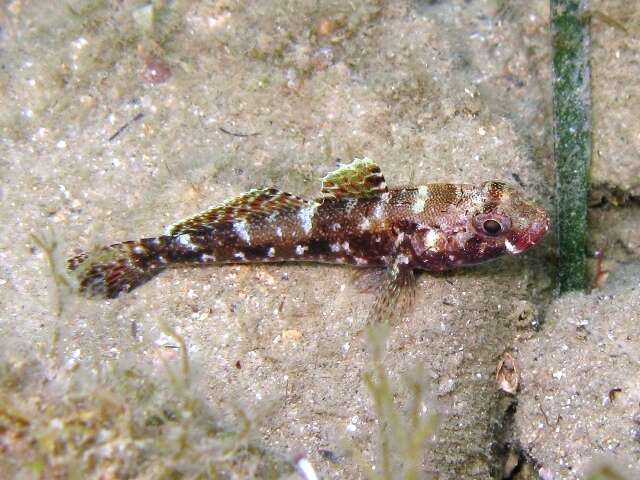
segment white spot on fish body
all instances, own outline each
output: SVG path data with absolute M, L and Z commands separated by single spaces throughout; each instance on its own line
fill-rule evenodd
M 370 222 L 368 218 L 366 216 L 361 223 L 359 225 L 360 230 L 365 231 L 369 230 L 370 226 Z
M 332 243 L 331 245 L 330 243 L 330 250 L 333 252 L 338 252 L 340 249 L 340 244 L 336 243 Z
M 248 244 L 252 243 L 248 228 L 247 222 L 244 220 L 240 220 L 233 222 L 233 227 L 234 231 L 238 237 Z
M 181 245 L 191 250 L 195 250 L 197 248 L 196 247 L 192 242 L 191 238 L 189 234 L 181 234 L 176 237 L 176 241 Z
M 158 255 L 158 261 L 159 259 L 160 263 L 164 264 L 168 263 L 166 258 L 164 256 L 160 255 L 159 257 Z
M 274 247 L 270 247 L 267 253 L 267 256 L 271 258 L 274 257 L 275 253 L 275 249 Z
M 143 254 L 147 251 L 145 247 L 141 245 L 137 245 L 133 248 L 133 252 L 137 254 Z
M 309 234 L 312 229 L 313 225 L 313 218 L 318 205 L 316 202 L 311 205 L 300 209 L 297 215 L 301 226 L 305 234 Z
M 354 209 L 358 202 L 356 199 L 348 199 L 345 206 L 346 212 L 348 214 L 350 214 L 353 209 Z
M 368 260 L 365 259 L 361 257 L 354 257 L 355 260 L 357 265 L 366 265 L 369 263 Z
M 409 263 L 409 259 L 408 258 L 406 255 L 400 254 L 397 258 L 397 263 L 400 264 L 407 264 Z
M 346 242 L 343 242 L 342 246 L 345 252 L 350 252 L 350 246 L 348 241 L 344 241 Z
M 235 258 L 242 260 L 246 260 L 246 257 L 244 253 L 240 251 L 238 252 L 236 252 L 233 254 Z
M 439 243 L 442 237 L 440 233 L 436 229 L 432 229 L 427 232 L 424 241 L 425 247 L 429 250 L 441 250 Z
M 206 254 L 202 254 L 200 258 L 202 262 L 214 262 L 216 261 L 216 257 L 212 255 Z
M 375 219 L 380 219 L 383 217 L 384 207 L 384 202 L 382 201 L 378 201 L 380 202 L 377 202 L 375 207 L 373 211 L 373 215 Z
M 426 202 L 429 197 L 429 192 L 428 187 L 423 185 L 418 187 L 418 192 L 417 197 L 412 207 L 412 212 L 416 214 L 422 213 L 424 211 Z
M 295 251 L 296 255 L 303 255 L 306 250 L 308 250 L 308 247 L 300 245 L 297 245 Z
M 331 229 L 334 231 L 339 231 L 337 230 L 341 229 L 341 224 L 339 223 L 334 223 L 331 225 Z
M 281 227 L 276 227 L 275 232 L 277 237 L 281 238 L 283 237 L 283 233 Z
M 508 240 L 505 240 L 505 246 L 508 252 L 512 254 L 517 254 L 521 252 L 521 250 L 519 249 Z

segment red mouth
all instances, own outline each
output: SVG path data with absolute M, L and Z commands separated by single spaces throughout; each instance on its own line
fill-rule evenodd
M 519 253 L 527 250 L 539 242 L 548 230 L 549 226 L 549 219 L 545 211 L 541 211 L 538 217 L 528 228 L 517 233 L 510 238 L 506 248 L 512 253 Z

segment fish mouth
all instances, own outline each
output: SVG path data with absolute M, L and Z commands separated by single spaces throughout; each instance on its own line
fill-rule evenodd
M 535 220 L 525 229 L 514 235 L 505 242 L 508 251 L 513 254 L 517 254 L 527 250 L 538 243 L 544 236 L 548 230 L 550 225 L 548 214 L 543 210 L 540 211 Z

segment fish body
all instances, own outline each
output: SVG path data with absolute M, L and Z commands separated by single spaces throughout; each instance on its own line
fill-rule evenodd
M 145 282 L 166 268 L 187 265 L 280 262 L 316 262 L 387 268 L 388 275 L 387 289 L 394 291 L 412 279 L 414 270 L 440 272 L 483 262 L 505 254 L 515 254 L 525 251 L 537 243 L 548 229 L 548 218 L 544 209 L 527 200 L 516 190 L 500 182 L 485 182 L 478 186 L 463 184 L 434 184 L 402 188 L 388 188 L 379 167 L 368 159 L 357 159 L 324 177 L 320 197 L 310 201 L 272 188 L 251 191 L 173 225 L 165 235 L 102 247 L 70 259 L 68 266 L 78 280 L 80 291 L 93 296 L 115 297 Z

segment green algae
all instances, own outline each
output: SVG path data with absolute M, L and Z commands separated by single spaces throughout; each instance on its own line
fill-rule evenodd
M 552 0 L 552 29 L 554 80 L 553 88 L 554 134 L 557 182 L 557 204 L 559 248 L 559 284 L 561 292 L 584 289 L 585 285 L 585 247 L 586 243 L 588 171 L 591 152 L 591 133 L 588 49 L 589 35 L 582 13 L 582 0 Z
M 371 351 L 372 369 L 364 374 L 363 379 L 372 400 L 375 413 L 378 420 L 379 466 L 379 474 L 359 460 L 360 466 L 370 480 L 390 480 L 396 478 L 407 480 L 416 480 L 422 476 L 421 466 L 427 440 L 436 432 L 439 418 L 433 407 L 433 402 L 428 399 L 428 389 L 424 381 L 425 374 L 419 369 L 403 377 L 408 391 L 408 403 L 404 412 L 396 406 L 394 390 L 384 364 L 385 343 L 388 335 L 388 326 L 382 323 L 369 328 L 367 332 L 367 342 Z
M 248 437 L 253 424 L 246 415 L 241 415 L 236 429 L 220 422 L 220 414 L 196 393 L 179 382 L 171 389 L 165 387 L 173 381 L 163 375 L 155 375 L 139 365 L 115 364 L 100 376 L 81 368 L 52 370 L 38 360 L 27 361 L 3 354 L 0 364 L 0 441 L 8 454 L 0 461 L 0 469 L 14 478 L 25 478 L 32 474 L 47 478 L 248 478 L 279 478 L 293 471 L 289 462 L 253 443 Z

